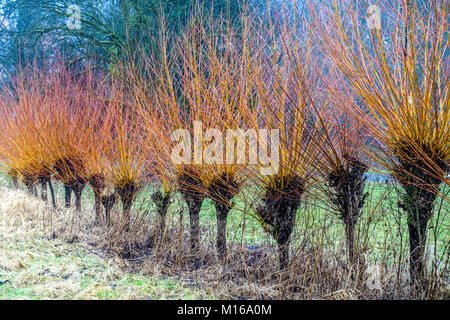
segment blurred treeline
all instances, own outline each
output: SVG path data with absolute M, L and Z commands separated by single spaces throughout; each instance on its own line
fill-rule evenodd
M 19 67 L 32 63 L 36 66 L 45 66 L 45 61 L 54 56 L 63 54 L 67 56 L 71 62 L 82 62 L 95 58 L 97 66 L 110 70 L 116 61 L 132 56 L 136 57 L 136 48 L 152 51 L 152 55 L 157 55 L 159 34 L 162 30 L 177 34 L 194 22 L 193 10 L 227 20 L 232 24 L 239 23 L 239 14 L 243 9 L 263 12 L 269 3 L 265 0 L 215 0 L 211 1 L 197 0 L 71 0 L 67 1 L 47 0 L 0 0 L 0 73 L 5 80 L 7 74 L 15 73 Z M 80 8 L 80 29 L 68 28 L 67 21 L 72 13 L 73 6 Z

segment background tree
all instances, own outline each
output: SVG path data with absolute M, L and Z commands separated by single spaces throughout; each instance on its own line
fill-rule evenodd
M 160 28 L 160 21 L 163 16 L 167 19 L 170 31 L 181 32 L 188 24 L 193 10 L 199 10 L 212 13 L 214 17 L 227 16 L 231 21 L 238 19 L 243 3 L 254 8 L 263 9 L 266 2 L 262 0 L 219 0 L 215 1 L 179 0 L 78 0 L 70 1 L 44 0 L 40 1 L 30 0 L 8 0 L 0 2 L 0 10 L 2 17 L 0 24 L 0 40 L 2 44 L 0 52 L 0 66 L 9 71 L 17 70 L 18 65 L 31 62 L 34 58 L 41 60 L 45 54 L 50 56 L 62 49 L 74 61 L 93 57 L 104 64 L 97 67 L 108 68 L 111 62 L 117 62 L 120 58 L 127 57 L 139 47 L 147 52 L 155 49 Z M 66 22 L 73 12 L 69 8 L 74 5 L 80 7 L 80 28 L 69 28 Z

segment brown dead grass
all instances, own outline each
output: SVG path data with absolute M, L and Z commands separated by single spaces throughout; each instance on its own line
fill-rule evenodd
M 92 214 L 87 210 L 78 215 L 73 209 L 63 209 L 53 210 L 45 203 L 23 192 L 0 187 L 0 299 L 7 299 L 171 299 L 175 298 L 196 299 L 211 298 L 204 291 L 192 288 L 170 278 L 160 279 L 148 276 L 138 272 L 132 272 L 130 265 L 126 260 L 111 252 L 100 248 L 102 228 L 94 226 L 90 221 Z
M 290 266 L 283 273 L 279 271 L 276 247 L 268 243 L 252 247 L 230 241 L 228 261 L 222 264 L 216 259 L 214 241 L 202 241 L 197 254 L 190 253 L 187 230 L 174 219 L 168 226 L 163 243 L 159 247 L 155 245 L 155 218 L 145 209 L 136 208 L 131 221 L 131 231 L 123 233 L 118 208 L 113 217 L 113 227 L 95 225 L 92 207 L 78 213 L 71 209 L 52 209 L 44 203 L 22 192 L 0 188 L 0 234 L 5 239 L 45 239 L 63 244 L 60 249 L 54 247 L 52 254 L 56 256 L 78 251 L 94 255 L 103 261 L 105 268 L 102 272 L 93 271 L 88 275 L 97 280 L 96 284 L 82 290 L 77 289 L 77 270 L 82 265 L 81 261 L 71 264 L 59 265 L 57 269 L 27 271 L 27 262 L 35 253 L 30 247 L 23 256 L 3 251 L 0 255 L 0 264 L 21 273 L 15 280 L 17 284 L 33 284 L 36 294 L 49 298 L 90 298 L 99 296 L 99 292 L 118 291 L 121 299 L 141 298 L 145 294 L 136 289 L 111 289 L 109 283 L 130 275 L 137 275 L 143 279 L 173 279 L 183 287 L 193 288 L 196 293 L 189 297 L 214 297 L 222 299 L 327 299 L 334 300 L 375 299 L 404 299 L 412 297 L 408 287 L 404 282 L 396 285 L 396 270 L 381 267 L 381 289 L 370 290 L 366 283 L 369 275 L 365 272 L 351 272 L 346 263 L 344 254 L 306 243 L 297 244 L 292 253 Z M 162 290 L 160 298 L 174 297 Z M 61 280 L 61 275 L 71 274 L 67 280 Z M 440 293 L 441 298 L 446 295 L 445 290 Z M 54 280 L 51 275 L 60 275 Z

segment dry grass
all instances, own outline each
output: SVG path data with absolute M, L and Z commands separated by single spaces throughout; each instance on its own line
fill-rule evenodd
M 85 210 L 77 214 L 73 209 L 52 210 L 45 203 L 21 191 L 14 191 L 1 187 L 0 195 L 0 299 L 179 299 L 205 299 L 210 298 L 204 290 L 193 289 L 188 285 L 168 277 L 150 277 L 138 272 L 132 272 L 130 264 L 125 260 L 93 245 L 100 243 L 100 228 L 93 229 L 94 214 Z
M 184 205 L 175 198 L 167 226 L 164 242 L 158 246 L 155 237 L 157 222 L 150 206 L 134 206 L 129 232 L 121 233 L 120 209 L 115 209 L 112 228 L 96 225 L 94 212 L 90 206 L 84 205 L 85 209 L 80 212 L 70 209 L 52 210 L 44 203 L 20 191 L 14 191 L 2 188 L 0 192 L 0 277 L 4 283 L 0 285 L 0 297 L 15 299 L 43 298 L 48 299 L 179 299 L 213 298 L 226 299 L 405 299 L 416 298 L 409 289 L 406 265 L 389 264 L 383 260 L 378 264 L 381 288 L 371 290 L 366 284 L 374 270 L 352 272 L 348 267 L 344 252 L 344 244 L 333 243 L 337 239 L 327 239 L 318 242 L 311 238 L 322 233 L 321 228 L 330 228 L 325 224 L 310 234 L 312 226 L 302 224 L 315 223 L 306 207 L 299 211 L 302 222 L 294 235 L 297 240 L 292 246 L 291 263 L 282 273 L 279 269 L 276 246 L 267 238 L 258 245 L 250 246 L 235 239 L 229 243 L 228 258 L 226 262 L 218 262 L 214 243 L 214 232 L 203 224 L 201 244 L 196 255 L 191 254 L 188 240 L 188 227 L 183 220 Z M 448 298 L 448 290 L 442 282 L 431 298 Z M 367 261 L 372 261 L 377 253 L 381 258 L 383 253 L 370 252 L 364 255 Z

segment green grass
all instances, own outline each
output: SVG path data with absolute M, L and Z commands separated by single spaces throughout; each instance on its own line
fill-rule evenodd
M 392 183 L 378 182 L 368 182 L 365 190 L 369 194 L 357 227 L 357 232 L 362 233 L 360 237 L 374 251 L 388 240 L 394 247 L 408 248 L 406 216 L 396 204 L 399 200 L 397 193 L 399 187 Z M 311 191 L 307 202 L 302 204 L 297 213 L 296 226 L 294 232 L 294 244 L 311 231 L 320 231 L 307 240 L 323 245 L 334 247 L 343 245 L 343 225 L 328 205 L 327 198 L 318 191 Z M 248 208 L 248 194 L 255 191 L 247 189 L 234 199 L 235 205 L 228 216 L 227 229 L 228 241 L 238 242 L 247 245 L 260 245 L 266 243 L 273 243 L 273 239 L 267 233 Z M 428 237 L 428 243 L 436 245 L 438 256 L 448 253 L 450 241 L 450 202 L 437 198 L 436 203 L 436 210 L 430 225 Z M 213 202 L 207 197 L 203 203 L 200 215 L 200 226 L 207 231 L 203 236 L 208 238 L 204 241 L 214 241 L 216 216 Z M 133 209 L 140 212 L 147 212 L 150 219 L 156 220 L 155 207 L 151 200 L 151 194 L 157 189 L 153 186 L 147 186 L 142 189 L 135 202 Z M 189 220 L 186 213 L 187 207 L 180 194 L 175 192 L 169 212 L 169 219 L 176 225 L 179 210 L 184 211 L 183 223 L 186 231 L 189 226 Z M 83 193 L 83 206 L 93 206 L 93 191 L 87 186 Z M 59 205 L 62 205 L 64 190 L 60 184 L 55 183 L 55 191 L 59 198 Z M 3 183 L 12 187 L 11 181 L 3 176 Z M 323 243 L 325 238 L 332 239 L 335 245 Z M 443 188 L 443 193 L 449 194 L 448 187 Z
M 99 256 L 93 249 L 81 243 L 69 243 L 59 239 L 31 238 L 13 237 L 0 233 L 0 299 L 111 299 L 209 299 L 213 297 L 197 289 L 171 278 L 155 278 L 139 274 L 131 274 L 124 271 L 112 260 Z
M 408 249 L 406 215 L 397 205 L 399 200 L 395 185 L 382 182 L 368 182 L 366 188 L 368 195 L 363 211 L 358 223 L 357 230 L 360 239 L 376 257 L 378 248 L 385 248 L 388 241 L 390 247 Z M 321 191 L 312 191 L 306 202 L 302 203 L 297 213 L 296 225 L 293 236 L 294 243 L 301 242 L 306 238 L 311 244 L 324 245 L 331 249 L 344 246 L 344 226 L 332 209 L 328 206 L 325 195 L 316 195 Z M 274 243 L 272 238 L 265 231 L 259 221 L 245 210 L 244 196 L 241 195 L 235 199 L 235 208 L 230 211 L 227 224 L 227 231 L 228 241 L 233 241 L 249 245 L 260 245 L 267 242 Z M 438 257 L 448 254 L 450 239 L 450 203 L 438 197 L 436 203 L 436 209 L 432 219 L 429 224 L 428 244 L 436 244 Z M 205 241 L 214 241 L 216 229 L 216 218 L 214 204 L 209 198 L 204 200 L 200 214 L 200 224 L 206 232 Z M 174 213 L 178 210 L 180 205 L 185 206 L 180 196 L 176 195 L 177 200 L 170 207 L 173 219 L 178 219 Z M 141 194 L 141 199 L 148 199 L 150 191 Z M 185 229 L 189 226 L 189 219 L 184 219 Z M 148 203 L 148 208 L 152 213 L 152 204 Z M 448 187 L 443 191 L 448 193 Z M 247 194 L 248 190 L 242 193 Z M 186 207 L 182 210 L 187 211 Z

